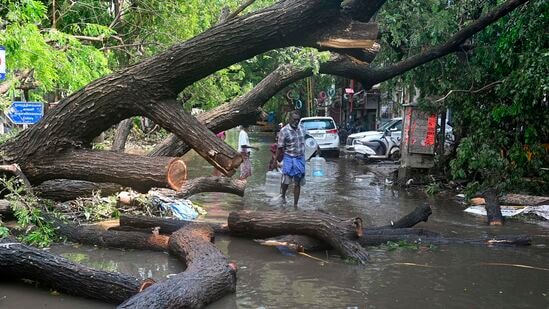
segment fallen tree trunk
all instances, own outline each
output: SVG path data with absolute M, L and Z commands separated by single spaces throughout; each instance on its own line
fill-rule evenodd
M 108 151 L 78 150 L 67 151 L 67 152 L 44 155 L 27 166 L 27 176 L 31 182 L 38 183 L 53 179 L 63 179 L 84 180 L 108 183 L 116 183 L 133 188 L 141 192 L 146 192 L 152 187 L 171 187 L 177 190 L 182 183 L 187 179 L 187 173 L 184 161 L 178 158 L 168 157 L 158 157 L 152 158 Z
M 125 227 L 141 229 L 148 230 L 158 227 L 160 233 L 169 235 L 186 226 L 193 223 L 193 221 L 186 221 L 177 219 L 167 218 L 152 217 L 129 215 L 121 215 L 120 220 L 120 227 L 124 228 Z M 213 229 L 215 233 L 226 234 L 229 232 L 227 224 L 209 223 L 202 223 L 207 224 Z
M 175 196 L 179 198 L 187 198 L 195 194 L 206 192 L 223 192 L 243 196 L 246 183 L 242 181 L 225 177 L 201 177 L 187 180 L 186 169 L 185 163 L 179 159 L 175 159 L 167 169 L 167 173 L 163 181 L 161 175 L 156 175 L 156 177 L 150 177 L 146 182 L 142 177 L 140 182 L 134 182 L 131 186 L 137 191 L 144 193 L 148 192 L 153 186 L 152 185 L 156 183 L 155 187 L 167 187 L 180 191 Z M 46 181 L 35 187 L 37 195 L 41 197 L 58 201 L 62 201 L 73 200 L 79 197 L 91 196 L 93 192 L 100 192 L 102 196 L 108 196 L 124 190 L 124 186 L 116 183 L 98 183 L 89 181 L 85 181 L 62 179 L 55 179 Z M 112 170 L 100 172 L 104 174 L 116 173 L 117 171 Z M 132 180 L 140 175 L 132 173 Z M 124 182 L 129 182 L 128 176 Z
M 262 245 L 273 246 L 286 246 L 295 251 L 311 251 L 328 250 L 332 248 L 329 245 L 314 238 L 303 235 L 285 235 L 278 237 L 274 237 L 266 239 L 260 239 L 254 240 Z M 363 235 L 357 240 L 363 245 L 365 243 L 370 242 L 378 244 L 378 240 L 386 236 L 389 242 L 400 236 L 404 238 L 413 236 L 424 237 L 439 237 L 440 234 L 424 229 L 407 228 L 397 229 L 383 229 L 381 228 L 377 229 L 363 229 Z
M 362 220 L 358 218 L 350 219 L 342 219 L 326 214 L 318 212 L 300 212 L 286 213 L 237 211 L 239 212 L 230 212 L 228 219 L 229 230 L 232 235 L 255 238 L 265 238 L 290 234 L 300 234 L 319 239 L 327 243 L 338 252 L 344 258 L 352 259 L 360 263 L 365 263 L 368 257 L 367 253 L 356 241 L 362 233 Z
M 3 278 L 18 278 L 29 279 L 56 290 L 71 295 L 80 296 L 100 300 L 106 302 L 118 304 L 138 293 L 144 283 L 152 281 L 148 279 L 143 282 L 137 278 L 125 274 L 99 271 L 72 262 L 59 256 L 15 242 L 5 239 L 0 241 L 0 273 Z
M 236 290 L 236 269 L 212 242 L 214 235 L 213 230 L 206 225 L 194 223 L 186 226 L 171 235 L 169 242 L 170 253 L 178 257 L 187 267 L 185 271 L 161 282 L 155 284 L 124 302 L 117 308 L 201 308 Z
M 168 243 L 169 237 L 159 234 L 157 230 L 151 230 L 150 233 L 113 231 L 109 230 L 101 230 L 97 228 L 73 225 L 63 223 L 55 219 L 51 220 L 57 236 L 63 237 L 72 242 L 84 244 L 95 245 L 103 247 L 135 249 L 161 251 L 166 251 L 168 248 Z
M 411 228 L 401 228 L 397 229 L 387 228 L 372 228 L 368 229 L 363 229 L 363 235 L 356 240 L 363 246 L 370 246 L 382 244 L 388 241 L 403 240 L 413 237 L 432 237 L 430 238 L 441 237 L 438 233 L 423 229 Z M 273 237 L 265 239 L 257 239 L 255 241 L 262 245 L 271 246 L 286 246 L 291 249 L 298 252 L 305 251 L 311 251 L 328 250 L 332 248 L 329 245 L 314 238 L 303 235 L 285 235 L 278 237 Z
M 448 238 L 440 236 L 439 237 L 414 235 L 407 235 L 369 235 L 361 238 L 357 241 L 364 246 L 375 246 L 387 243 L 388 242 L 397 242 L 404 241 L 410 243 L 414 243 L 428 245 L 466 244 L 469 245 L 478 245 L 491 247 L 496 246 L 526 246 L 531 244 L 531 238 L 523 235 L 513 236 L 501 236 L 490 238 L 469 239 L 459 238 Z
M 403 241 L 411 244 L 432 245 L 442 245 L 459 244 L 485 246 L 489 247 L 510 246 L 527 246 L 531 244 L 531 237 L 523 235 L 513 236 L 499 236 L 491 238 L 466 239 L 462 238 L 446 238 L 428 230 L 413 232 L 405 232 L 392 234 L 391 231 L 396 231 L 393 229 L 379 229 L 380 234 L 369 235 L 365 234 L 357 240 L 363 246 L 377 246 L 392 242 L 398 243 Z M 304 235 L 285 235 L 285 236 L 254 240 L 259 244 L 267 246 L 283 246 L 297 252 L 309 252 L 333 249 L 325 243 Z
M 36 186 L 34 186 L 35 193 L 40 197 L 45 199 L 49 199 L 57 201 L 63 201 L 74 200 L 79 197 L 90 196 L 95 192 L 100 192 L 101 196 L 108 196 L 124 190 L 124 187 L 115 183 L 105 183 L 64 179 L 55 179 L 43 182 Z

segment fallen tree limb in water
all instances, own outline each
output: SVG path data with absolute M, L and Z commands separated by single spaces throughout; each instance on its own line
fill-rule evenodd
M 200 308 L 220 298 L 229 293 L 234 293 L 236 286 L 236 267 L 212 244 L 214 233 L 213 229 L 206 224 L 194 223 L 188 223 L 170 236 L 160 235 L 157 228 L 151 233 L 113 231 L 67 224 L 55 220 L 54 225 L 58 235 L 67 237 L 71 241 L 108 247 L 128 248 L 167 251 L 181 260 L 187 266 L 185 271 L 168 279 L 155 284 L 131 298 L 127 299 L 119 308 Z
M 120 228 L 134 228 L 148 230 L 158 227 L 161 234 L 171 234 L 183 227 L 193 223 L 192 221 L 186 221 L 177 219 L 167 218 L 152 217 L 129 215 L 121 215 L 120 220 Z M 227 234 L 229 232 L 227 224 L 211 223 L 203 223 L 209 225 L 213 229 L 215 233 L 223 234 Z
M 363 229 L 363 235 L 357 239 L 357 242 L 364 246 L 370 246 L 382 244 L 388 241 L 392 241 L 415 237 L 429 237 L 434 238 L 440 236 L 440 234 L 424 229 L 405 228 L 399 229 L 383 229 Z M 308 252 L 332 249 L 329 245 L 314 238 L 303 235 L 284 235 L 279 237 L 274 237 L 266 239 L 256 239 L 255 241 L 261 245 L 270 246 L 285 246 L 296 252 Z
M 373 229 L 400 228 L 408 228 L 412 227 L 421 222 L 427 222 L 428 218 L 432 213 L 432 209 L 427 205 L 423 205 L 417 207 L 411 212 L 395 222 L 391 222 L 390 225 L 378 227 Z
M 362 234 L 362 222 L 361 218 L 343 219 L 334 216 L 319 212 L 299 212 L 285 213 L 239 211 L 230 213 L 228 219 L 229 230 L 231 235 L 241 236 L 255 238 L 263 238 L 291 234 L 300 234 L 322 240 L 328 244 L 337 251 L 343 258 L 355 260 L 360 263 L 366 263 L 368 255 L 365 249 L 356 242 L 357 238 Z
M 204 224 L 193 223 L 185 226 L 170 236 L 169 245 L 169 252 L 178 258 L 188 266 L 185 271 L 152 286 L 129 299 L 117 308 L 201 308 L 236 290 L 236 266 L 227 259 L 212 242 L 215 233 L 210 227 Z
M 150 279 L 143 281 L 130 275 L 96 270 L 72 262 L 59 256 L 17 242 L 13 242 L 9 239 L 2 239 L 0 243 L 0 273 L 2 278 L 23 279 L 29 279 L 56 290 L 71 295 L 80 296 L 99 300 L 111 303 L 119 304 L 138 292 L 143 284 L 154 282 Z

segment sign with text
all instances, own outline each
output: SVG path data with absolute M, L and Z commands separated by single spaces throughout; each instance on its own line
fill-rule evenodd
M 0 80 L 4 80 L 6 77 L 6 54 L 4 46 L 0 46 Z
M 405 109 L 405 116 L 403 138 L 403 144 L 401 144 L 401 148 L 405 150 L 409 153 L 424 154 L 432 155 L 434 152 L 436 137 L 437 115 L 430 113 L 421 111 L 411 106 L 407 106 Z
M 7 113 L 8 118 L 15 124 L 34 124 L 42 118 L 44 114 L 44 104 L 39 102 L 24 102 L 15 101 L 11 105 Z

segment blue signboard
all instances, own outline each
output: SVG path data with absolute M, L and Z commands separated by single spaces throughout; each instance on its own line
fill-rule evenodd
M 6 76 L 6 69 L 5 48 L 2 46 L 0 46 L 0 80 L 4 80 Z
M 37 102 L 22 102 L 14 101 L 10 107 L 7 114 L 8 118 L 15 124 L 33 124 L 39 121 L 43 117 L 44 111 L 44 107 L 43 103 Z

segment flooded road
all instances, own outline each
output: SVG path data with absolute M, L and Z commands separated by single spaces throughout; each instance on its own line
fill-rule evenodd
M 421 204 L 432 206 L 433 212 L 428 222 L 419 225 L 447 236 L 462 237 L 481 237 L 494 235 L 519 234 L 537 235 L 535 245 L 524 248 L 490 248 L 461 245 L 444 246 L 423 250 L 401 248 L 392 250 L 386 246 L 369 248 L 370 262 L 367 266 L 346 265 L 332 252 L 318 252 L 313 255 L 328 262 L 324 263 L 304 256 L 285 256 L 273 247 L 259 246 L 251 240 L 221 236 L 216 239 L 217 246 L 239 265 L 237 292 L 218 301 L 207 308 L 477 308 L 549 308 L 549 227 L 547 223 L 537 224 L 510 222 L 504 227 L 486 227 L 483 218 L 465 214 L 459 202 L 452 195 L 430 198 L 415 189 L 398 191 L 385 184 L 385 179 L 357 161 L 344 159 L 329 159 L 327 163 L 327 177 L 320 179 L 309 178 L 301 193 L 300 208 L 307 210 L 321 210 L 343 217 L 361 216 L 367 225 L 383 225 L 399 218 Z M 117 271 L 160 280 L 170 274 L 182 271 L 180 263 L 165 253 L 107 249 L 67 245 L 51 247 L 50 251 L 90 266 L 111 271 Z M 270 156 L 269 147 L 272 135 L 251 133 L 251 143 L 262 148 L 252 154 L 254 172 L 251 178 L 244 198 L 219 193 L 203 194 L 192 198 L 208 210 L 207 220 L 223 221 L 229 211 L 242 209 L 259 210 L 283 210 L 282 205 L 264 193 L 265 173 Z M 0 282 L 0 308 L 113 308 L 113 306 L 88 300 L 60 295 L 26 285 Z M 192 153 L 189 157 L 190 176 L 211 175 L 212 167 Z M 236 136 L 230 132 L 228 141 L 234 144 Z

